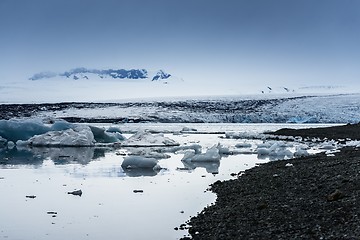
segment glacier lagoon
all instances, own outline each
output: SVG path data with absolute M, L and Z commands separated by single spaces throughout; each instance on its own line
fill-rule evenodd
M 207 162 L 185 163 L 181 161 L 185 152 L 166 153 L 171 157 L 157 161 L 161 168 L 157 170 L 123 169 L 121 165 L 125 156 L 131 154 L 132 148 L 87 147 L 85 148 L 59 148 L 3 149 L 0 158 L 0 191 L 3 193 L 1 199 L 0 237 L 11 239 L 100 239 L 177 239 L 187 234 L 186 230 L 175 230 L 192 216 L 194 216 L 207 205 L 215 202 L 216 196 L 207 190 L 210 184 L 218 180 L 232 179 L 233 175 L 270 160 L 269 156 L 258 156 L 255 152 L 251 154 L 245 150 L 243 154 L 223 155 L 218 162 Z M 286 127 L 296 128 L 330 126 L 325 124 L 178 124 L 144 123 L 118 125 L 128 138 L 132 133 L 144 130 L 161 133 L 183 145 L 198 144 L 202 146 L 203 151 L 219 143 L 234 151 L 237 144 L 249 145 L 252 150 L 264 141 L 260 139 L 239 139 L 225 138 L 225 132 L 248 132 L 256 134 Z M 75 190 L 82 190 L 82 196 L 67 194 Z M 178 134 L 184 128 L 198 130 Z M 110 124 L 93 124 L 99 127 L 110 127 Z M 317 145 L 308 151 L 320 151 Z M 291 150 L 296 147 L 289 144 Z

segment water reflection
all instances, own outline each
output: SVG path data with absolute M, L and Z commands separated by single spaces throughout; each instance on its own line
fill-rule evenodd
M 57 165 L 75 163 L 83 165 L 87 165 L 92 161 L 105 156 L 105 152 L 109 149 L 101 148 L 94 148 L 90 147 L 74 148 L 20 148 L 15 147 L 11 149 L 7 148 L 0 149 L 0 165 L 32 165 L 37 166 L 43 164 L 45 159 L 49 159 L 53 161 Z
M 44 156 L 35 154 L 33 152 L 26 149 L 18 149 L 15 147 L 11 149 L 5 148 L 0 149 L 0 165 L 42 165 L 44 158 L 45 160 Z
M 133 169 L 123 169 L 124 173 L 125 171 L 126 176 L 131 177 L 140 177 L 144 176 L 151 177 L 155 176 L 160 172 L 155 170 L 147 168 L 135 168 Z
M 205 168 L 208 173 L 217 174 L 219 171 L 220 161 L 216 161 L 218 162 L 182 162 L 184 166 L 185 169 L 193 170 L 197 168 Z

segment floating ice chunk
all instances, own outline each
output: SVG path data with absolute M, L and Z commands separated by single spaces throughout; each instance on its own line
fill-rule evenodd
M 163 134 L 152 134 L 148 132 L 140 131 L 139 131 L 121 144 L 121 146 L 129 146 L 133 147 L 140 146 L 146 147 L 144 146 L 177 146 L 180 144 L 173 140 L 164 136 Z
M 349 141 L 348 143 L 347 141 L 345 145 L 349 147 L 355 147 L 359 148 L 360 146 L 360 141 Z M 0 141 L 1 143 L 1 138 Z
M 205 168 L 208 173 L 217 174 L 219 171 L 220 162 L 219 161 L 207 162 L 197 162 L 183 161 L 184 167 L 185 169 L 192 170 L 198 168 Z
M 234 146 L 237 148 L 251 148 L 252 147 L 251 143 L 243 142 L 242 143 L 238 143 Z
M 296 146 L 296 150 L 307 150 L 311 148 L 306 144 L 300 144 Z
M 125 157 L 123 162 L 121 166 L 123 169 L 144 168 L 152 169 L 157 168 L 158 164 L 157 166 L 158 161 L 154 158 L 148 158 L 141 156 L 128 156 L 130 157 Z
M 257 144 L 257 147 L 260 148 L 269 148 L 273 145 L 269 142 L 265 142 L 263 143 Z
M 198 129 L 187 127 L 182 127 L 184 128 L 180 131 L 183 132 L 196 132 L 197 130 Z
M 129 155 L 134 155 L 141 156 L 147 158 L 163 159 L 170 158 L 170 156 L 164 153 L 160 152 L 159 148 L 158 150 L 151 148 L 130 148 L 129 151 L 130 151 Z
M 17 142 L 15 141 L 22 140 L 27 140 L 33 136 L 43 134 L 51 130 L 51 128 L 47 126 L 46 126 L 38 119 L 33 119 L 31 120 L 0 120 L 0 136 L 10 141 Z
M 188 162 L 186 161 L 195 162 L 207 162 L 218 161 L 222 158 L 221 157 L 219 153 L 219 149 L 217 148 L 217 144 L 206 151 L 206 153 L 196 154 L 193 152 L 187 152 L 185 153 L 183 159 L 180 161 L 183 161 Z
M 51 131 L 41 135 L 37 135 L 33 137 L 28 140 L 28 144 L 34 146 L 54 146 L 63 147 L 67 146 L 76 147 L 89 146 L 93 146 L 95 141 L 94 136 L 91 130 L 88 126 L 77 125 L 73 129 L 69 129 L 62 131 Z
M 171 152 L 175 153 L 181 151 L 190 150 L 194 150 L 195 154 L 200 154 L 201 152 L 202 146 L 198 144 L 190 144 L 192 145 L 177 146 L 170 148 L 166 149 L 166 152 Z
M 55 121 L 51 127 L 51 130 L 54 131 L 60 131 L 69 129 L 74 127 L 74 124 L 68 122 L 64 120 L 58 120 L 56 121 Z
M 0 148 L 3 147 L 5 147 L 7 142 L 7 141 L 4 137 L 3 139 L 0 135 Z
M 319 149 L 330 150 L 336 149 L 336 143 L 332 141 L 328 141 L 330 142 L 325 142 L 321 144 L 320 143 Z
M 310 155 L 307 150 L 302 149 L 300 149 L 296 151 L 295 150 L 294 157 L 305 157 Z
M 218 150 L 218 152 L 219 154 L 228 155 L 232 154 L 228 147 L 225 147 L 219 143 L 218 144 L 216 147 Z
M 94 136 L 95 141 L 99 143 L 112 143 L 121 141 L 125 140 L 125 137 L 120 134 L 119 132 L 106 132 L 105 129 L 93 126 L 89 126 Z
M 257 154 L 260 156 L 265 156 L 269 155 L 271 151 L 270 152 L 269 148 L 257 148 Z
M 118 133 L 122 134 L 122 132 L 120 128 L 113 126 L 111 127 L 110 127 L 105 131 L 108 132 L 114 133 Z
M 7 148 L 10 149 L 14 148 L 15 147 L 15 143 L 11 141 L 8 141 L 7 144 Z

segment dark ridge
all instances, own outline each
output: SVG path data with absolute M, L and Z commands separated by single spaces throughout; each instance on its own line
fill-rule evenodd
M 293 129 L 285 128 L 271 133 L 269 133 L 274 135 L 293 136 L 299 136 L 305 138 L 317 138 L 324 139 L 322 138 L 335 139 L 333 140 L 340 139 L 346 139 L 348 138 L 356 140 L 360 139 L 360 123 L 356 123 L 358 124 L 349 124 L 332 128 L 331 129 L 327 128 L 319 128 L 297 129 Z

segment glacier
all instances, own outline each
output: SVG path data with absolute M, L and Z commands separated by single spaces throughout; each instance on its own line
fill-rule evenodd
M 132 101 L 105 103 L 71 103 L 59 105 L 55 104 L 50 104 L 46 105 L 46 110 L 41 110 L 42 105 L 37 105 L 33 106 L 33 115 L 40 117 L 50 117 L 61 118 L 73 122 L 117 122 L 121 123 L 132 122 L 186 123 L 356 123 L 360 121 L 360 94 L 338 94 L 332 95 L 290 96 L 274 96 L 270 98 L 262 96 L 234 97 L 214 97 L 195 99 L 171 99 L 140 101 Z M 4 110 L 4 118 L 14 117 L 12 115 L 6 116 Z

